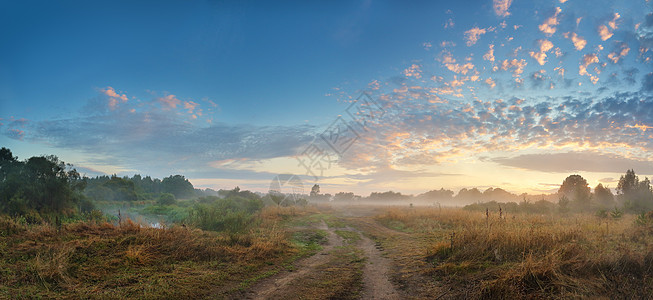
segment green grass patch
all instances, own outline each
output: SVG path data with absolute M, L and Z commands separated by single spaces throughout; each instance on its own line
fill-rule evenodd
M 361 240 L 360 234 L 358 232 L 346 230 L 335 230 L 335 233 L 344 239 L 346 243 L 350 244 L 353 243 L 357 242 Z

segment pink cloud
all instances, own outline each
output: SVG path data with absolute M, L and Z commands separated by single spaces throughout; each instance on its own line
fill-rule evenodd
M 496 85 L 495 81 L 491 78 L 488 78 L 484 81 L 491 89 L 495 87 Z
M 165 109 L 173 109 L 177 107 L 177 105 L 178 105 L 182 104 L 180 100 L 176 98 L 176 96 L 171 94 L 157 99 Z
M 609 30 L 607 26 L 603 25 L 600 25 L 598 29 L 598 31 L 600 38 L 604 41 L 612 37 L 613 35 L 613 33 Z
M 466 75 L 468 72 L 474 68 L 474 66 L 472 63 L 468 62 L 464 64 L 457 64 L 455 59 L 448 51 L 444 51 L 443 53 L 443 57 L 441 61 L 449 70 L 455 73 L 460 74 Z
M 493 7 L 494 11 L 497 15 L 498 16 L 502 17 L 506 17 L 510 15 L 508 11 L 509 8 L 511 4 L 512 0 L 493 0 Z
M 192 101 L 184 101 L 184 108 L 188 110 L 189 113 L 193 113 L 193 112 L 195 109 L 199 104 Z
M 563 34 L 564 37 L 570 39 L 572 42 L 575 48 L 580 51 L 581 50 L 587 45 L 587 41 L 583 38 L 579 36 L 574 32 L 568 32 Z
M 420 66 L 416 64 L 413 64 L 408 68 L 404 70 L 404 75 L 407 77 L 413 77 L 417 79 L 420 79 L 421 77 L 421 71 L 422 73 Z
M 538 52 L 534 52 L 534 51 L 529 52 L 530 56 L 534 58 L 540 65 L 544 65 L 546 62 L 547 52 L 551 50 L 554 46 L 553 46 L 552 42 L 551 42 L 547 40 L 538 40 L 539 48 L 540 48 Z
M 507 70 L 512 69 L 513 77 L 518 77 L 523 73 L 523 69 L 527 64 L 524 59 L 519 60 L 515 59 L 511 59 L 513 60 L 504 60 L 502 63 L 501 67 L 503 70 Z
M 115 110 L 120 102 L 128 102 L 128 98 L 125 93 L 121 94 L 117 93 L 113 87 L 108 86 L 108 87 L 104 89 L 100 89 L 100 92 L 105 95 L 109 97 L 109 101 L 108 105 L 111 110 Z
M 23 130 L 15 129 L 8 129 L 9 133 L 10 136 L 14 138 L 19 140 L 23 140 L 24 136 L 25 136 L 25 132 Z
M 608 54 L 608 59 L 612 61 L 614 64 L 618 63 L 620 59 L 627 55 L 629 53 L 630 49 L 625 43 L 622 43 L 620 49 L 615 51 Z
M 560 7 L 556 7 L 556 10 L 553 16 L 547 18 L 543 24 L 539 25 L 539 29 L 548 36 L 552 36 L 556 31 L 556 27 L 559 23 L 558 16 L 561 11 Z
M 589 76 L 592 83 L 595 84 L 598 82 L 598 77 L 591 74 L 587 72 L 587 67 L 591 64 L 595 63 L 599 63 L 599 60 L 597 55 L 592 53 L 593 54 L 588 54 L 584 55 L 579 66 L 579 75 L 584 76 Z
M 466 41 L 467 46 L 472 46 L 481 38 L 479 37 L 489 31 L 484 28 L 475 27 L 465 32 L 464 35 L 467 42 Z
M 488 52 L 483 56 L 483 59 L 486 60 L 493 62 L 495 61 L 494 50 L 494 45 L 490 43 Z

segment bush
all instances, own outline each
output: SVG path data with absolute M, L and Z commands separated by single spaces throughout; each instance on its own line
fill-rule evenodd
M 177 201 L 174 195 L 170 193 L 162 193 L 159 197 L 157 201 L 158 204 L 163 206 L 164 205 L 172 205 L 176 204 Z
M 241 232 L 249 228 L 254 222 L 254 214 L 260 210 L 263 206 L 263 202 L 259 199 L 249 199 L 236 196 L 224 199 L 214 199 L 214 201 L 209 203 L 196 203 L 190 211 L 187 219 L 188 223 L 203 230 L 222 231 L 226 231 L 232 233 Z

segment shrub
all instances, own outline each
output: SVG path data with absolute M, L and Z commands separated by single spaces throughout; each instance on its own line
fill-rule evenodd
M 216 199 L 211 203 L 197 203 L 191 208 L 187 219 L 188 223 L 204 230 L 235 232 L 241 232 L 249 228 L 254 222 L 254 213 L 258 212 L 263 206 L 261 199 L 248 199 L 240 197 L 231 197 L 224 199 Z
M 159 197 L 157 201 L 158 204 L 163 206 L 164 205 L 172 205 L 176 204 L 177 201 L 174 195 L 170 193 L 162 193 Z

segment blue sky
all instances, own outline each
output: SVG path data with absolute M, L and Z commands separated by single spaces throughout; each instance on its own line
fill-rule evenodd
M 633 167 L 640 175 L 653 175 L 653 127 L 652 69 L 653 27 L 652 2 L 644 0 L 616 1 L 546 0 L 488 0 L 480 1 L 421 1 L 410 3 L 383 1 L 355 1 L 259 3 L 255 2 L 98 2 L 20 2 L 0 4 L 0 142 L 21 158 L 54 153 L 88 175 L 141 173 L 161 177 L 181 172 L 197 186 L 217 188 L 241 187 L 264 191 L 275 174 L 301 174 L 307 185 L 317 182 L 329 193 L 343 190 L 363 193 L 390 189 L 412 194 L 438 188 L 482 187 L 499 186 L 515 192 L 550 192 L 570 173 L 580 172 L 594 186 L 600 182 L 614 187 L 620 174 Z M 385 113 L 362 128 L 356 128 L 356 140 L 341 155 L 325 144 L 320 135 L 341 116 L 351 124 L 345 109 L 365 91 Z M 311 144 L 330 152 L 329 167 L 312 176 L 297 161 Z

